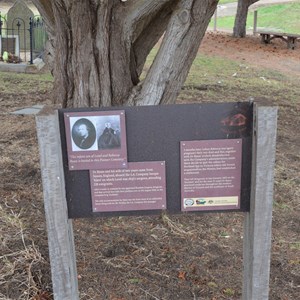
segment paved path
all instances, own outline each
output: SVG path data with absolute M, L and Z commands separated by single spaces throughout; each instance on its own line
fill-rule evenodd
M 229 16 L 233 16 L 236 14 L 237 6 L 237 2 L 233 2 L 235 3 L 229 3 L 222 5 L 218 5 L 217 16 L 220 17 Z M 254 10 L 258 8 L 259 7 L 285 3 L 292 2 L 300 2 L 299 0 L 298 1 L 292 0 L 261 0 L 257 2 L 250 6 L 250 10 Z

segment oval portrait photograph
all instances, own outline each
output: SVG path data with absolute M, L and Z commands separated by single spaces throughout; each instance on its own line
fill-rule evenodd
M 74 142 L 80 149 L 85 150 L 91 148 L 95 142 L 96 138 L 96 130 L 92 122 L 86 118 L 81 118 L 75 122 L 72 128 L 72 138 Z

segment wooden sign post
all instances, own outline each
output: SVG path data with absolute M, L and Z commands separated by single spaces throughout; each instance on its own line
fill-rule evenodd
M 54 299 L 79 300 L 77 274 L 72 224 L 72 219 L 68 219 L 67 207 L 67 203 L 65 195 L 65 183 L 63 169 L 61 145 L 59 125 L 57 112 L 51 110 L 49 111 L 43 111 L 43 114 L 36 117 L 37 130 L 40 152 L 40 159 L 43 187 L 44 203 L 48 236 L 48 242 Z
M 257 106 L 255 110 L 254 129 L 253 133 L 252 186 L 251 191 L 250 212 L 245 213 L 244 234 L 244 241 L 243 262 L 244 266 L 243 283 L 243 300 L 268 300 L 269 290 L 270 261 L 272 218 L 273 192 L 276 143 L 277 119 L 277 107 L 261 107 Z
M 253 126 L 252 153 L 252 174 L 251 189 L 250 212 L 245 212 L 244 235 L 244 245 L 243 260 L 244 264 L 243 283 L 243 300 L 267 300 L 269 293 L 270 260 L 273 192 L 275 155 L 277 116 L 277 107 L 260 107 L 255 105 Z M 52 109 L 44 109 L 36 118 L 37 130 L 40 152 L 40 157 L 45 210 L 48 235 L 49 252 L 51 267 L 54 299 L 78 300 L 79 298 L 74 241 L 73 236 L 72 221 L 68 216 L 68 212 L 61 143 L 61 132 L 59 126 L 59 117 L 57 112 Z

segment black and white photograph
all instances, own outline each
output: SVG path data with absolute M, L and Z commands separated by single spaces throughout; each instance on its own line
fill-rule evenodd
M 127 168 L 127 152 L 126 131 L 125 112 L 122 110 L 118 110 L 114 111 L 100 111 L 70 112 L 64 113 L 65 129 L 69 168 L 71 170 L 109 169 L 123 168 Z
M 98 150 L 114 149 L 122 147 L 121 146 L 121 137 L 120 120 L 120 116 L 118 115 L 113 115 L 109 116 L 100 116 L 97 121 L 98 143 L 97 142 L 98 148 Z
M 70 123 L 74 122 L 73 126 L 72 127 L 72 132 L 71 134 L 73 143 L 72 144 L 72 150 L 75 151 L 91 150 L 95 150 L 96 134 L 96 130 L 94 125 L 91 120 L 90 120 L 86 118 L 70 118 Z M 76 121 L 73 119 L 77 119 Z

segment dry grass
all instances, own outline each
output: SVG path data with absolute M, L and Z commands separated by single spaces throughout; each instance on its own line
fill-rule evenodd
M 35 245 L 33 241 L 28 237 L 26 228 L 23 223 L 22 213 L 17 213 L 4 201 L 4 205 L 0 205 L 0 283 L 1 291 L 7 290 L 6 294 L 0 292 L 0 300 L 16 299 L 16 294 L 19 300 L 40 299 L 39 296 L 46 291 L 41 291 L 40 287 L 42 286 L 41 277 L 40 273 L 46 263 L 39 250 Z M 19 250 L 15 252 L 12 252 L 11 245 L 15 248 L 16 244 L 19 244 Z M 12 288 L 14 291 L 14 298 L 10 298 L 11 290 Z

